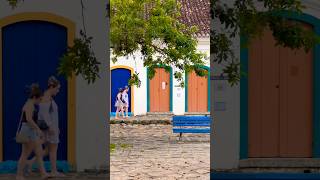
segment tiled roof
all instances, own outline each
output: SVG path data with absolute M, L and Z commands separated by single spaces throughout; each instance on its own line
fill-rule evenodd
M 199 30 L 197 33 L 198 38 L 199 37 L 209 37 L 210 29 L 210 0 L 178 0 L 181 4 L 181 16 L 180 18 L 182 23 L 183 23 L 190 26 L 197 26 Z
M 177 0 L 180 2 L 181 6 L 181 13 L 180 22 L 184 23 L 185 25 L 192 26 L 196 26 L 198 27 L 198 31 L 196 34 L 197 37 L 209 37 L 210 31 L 210 0 Z M 148 5 L 150 6 L 146 8 L 146 10 L 151 9 L 152 5 Z M 148 16 L 148 13 L 145 14 Z

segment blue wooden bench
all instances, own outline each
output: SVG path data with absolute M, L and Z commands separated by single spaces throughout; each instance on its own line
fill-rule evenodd
M 173 133 L 180 133 L 180 138 L 178 139 L 181 139 L 182 135 L 182 133 L 210 133 L 211 116 L 173 116 L 172 122 L 173 128 Z

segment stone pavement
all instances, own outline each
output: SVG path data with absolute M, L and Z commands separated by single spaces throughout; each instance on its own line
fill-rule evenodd
M 197 179 L 204 180 L 209 179 L 210 167 L 210 134 L 183 134 L 183 137 L 181 141 L 178 140 L 178 134 L 172 134 L 172 125 L 159 125 L 155 124 L 147 125 L 130 125 L 122 126 L 118 124 L 112 124 L 110 136 L 112 144 L 115 144 L 116 148 L 111 154 L 110 159 L 110 179 L 115 180 L 156 179 L 164 179 L 168 180 L 173 179 Z

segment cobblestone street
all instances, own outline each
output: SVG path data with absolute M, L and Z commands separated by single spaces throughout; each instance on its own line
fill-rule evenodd
M 110 177 L 112 180 L 159 179 L 164 179 L 168 180 L 173 179 L 197 179 L 204 180 L 209 179 L 210 165 L 210 134 L 184 134 L 180 142 L 178 138 L 178 134 L 172 134 L 172 125 L 129 125 L 123 126 L 116 124 L 111 126 L 111 132 L 110 136 L 112 145 L 115 145 L 115 149 L 111 154 L 110 161 Z

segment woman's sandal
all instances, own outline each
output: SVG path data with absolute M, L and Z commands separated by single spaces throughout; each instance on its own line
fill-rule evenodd
M 18 176 L 17 175 L 16 180 L 24 180 L 26 179 L 22 176 Z
M 50 177 L 55 177 L 53 178 L 60 177 L 65 177 L 67 176 L 62 173 L 57 172 L 55 173 L 50 173 Z
M 32 170 L 32 164 L 28 163 L 27 162 L 26 167 L 24 172 L 25 176 L 29 176 L 34 175 L 33 171 Z
M 41 175 L 41 180 L 45 180 L 50 178 L 52 177 L 48 175 L 50 174 L 44 174 L 46 175 Z

